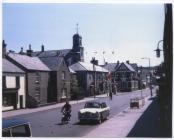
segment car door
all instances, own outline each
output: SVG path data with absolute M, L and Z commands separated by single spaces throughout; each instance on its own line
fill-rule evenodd
M 101 103 L 101 107 L 103 111 L 102 110 L 102 115 L 103 119 L 106 119 L 108 116 L 108 110 L 106 109 L 107 107 L 106 103 L 102 102 L 104 103 Z

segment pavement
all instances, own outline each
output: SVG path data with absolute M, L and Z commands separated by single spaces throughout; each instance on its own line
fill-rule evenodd
M 146 137 L 153 138 L 164 137 L 162 132 L 160 128 L 160 112 L 159 107 L 158 100 L 156 96 L 153 97 L 148 99 L 148 101 L 150 104 L 146 110 L 145 110 L 136 123 L 127 136 L 128 137 Z
M 159 137 L 160 134 L 159 129 L 159 125 L 158 127 L 159 121 L 157 124 L 158 119 L 155 119 L 159 116 L 158 115 L 154 115 L 156 112 L 156 104 L 153 104 L 154 100 L 152 99 L 157 97 L 154 96 L 153 98 L 149 97 L 146 97 L 145 100 L 145 105 L 139 109 L 135 108 L 132 109 L 129 107 L 121 112 L 115 116 L 111 118 L 109 118 L 109 120 L 104 123 L 103 123 L 98 127 L 82 137 L 93 138 L 114 138 L 133 137 Z M 142 121 L 142 117 L 142 116 L 146 115 L 146 117 L 143 117 L 144 118 Z M 149 109 L 150 107 L 150 111 Z M 148 109 L 148 113 L 147 111 Z

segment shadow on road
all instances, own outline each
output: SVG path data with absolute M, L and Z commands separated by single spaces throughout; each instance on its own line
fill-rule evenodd
M 138 120 L 135 125 L 132 129 L 127 136 L 128 137 L 161 137 L 160 134 L 160 128 L 159 113 L 159 109 L 157 101 L 157 97 L 152 97 L 154 98 L 150 98 L 150 100 L 154 100 L 152 102 L 143 114 Z
M 58 124 L 53 124 L 56 125 L 65 125 L 61 123 L 56 123 Z
M 89 126 L 97 125 L 99 123 L 95 121 L 87 121 L 85 122 L 79 122 L 72 124 L 75 125 L 91 125 Z
M 66 123 L 58 123 L 53 125 L 65 125 L 70 124 L 68 122 Z

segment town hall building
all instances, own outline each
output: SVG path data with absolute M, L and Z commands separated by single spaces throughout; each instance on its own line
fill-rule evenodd
M 67 65 L 68 66 L 69 66 L 76 63 L 80 61 L 80 62 L 84 62 L 84 47 L 82 45 L 82 38 L 79 34 L 77 28 L 77 33 L 73 35 L 73 44 L 72 49 L 55 50 L 51 50 L 45 51 L 45 49 L 43 45 L 41 47 L 41 51 L 37 51 L 33 52 L 33 50 L 29 50 L 32 52 L 32 56 L 38 57 L 41 58 L 48 57 L 46 58 L 50 57 L 54 57 L 58 56 L 57 57 L 61 56 L 64 57 L 65 61 Z

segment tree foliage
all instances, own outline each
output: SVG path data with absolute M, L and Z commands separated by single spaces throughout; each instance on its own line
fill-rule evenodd
M 77 79 L 75 75 L 71 76 L 71 99 L 75 100 L 76 99 L 80 99 L 84 98 L 84 92 L 85 92 L 83 88 L 81 87 L 79 87 Z

